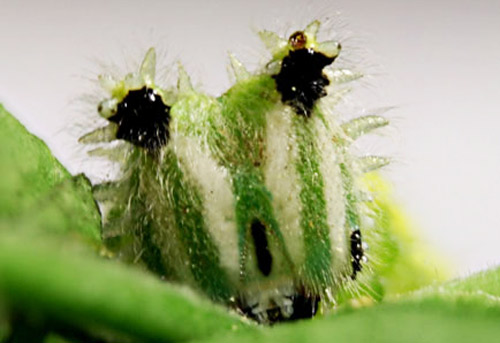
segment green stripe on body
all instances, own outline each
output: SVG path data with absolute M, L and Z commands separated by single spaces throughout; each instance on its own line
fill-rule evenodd
M 314 290 L 331 285 L 333 278 L 331 270 L 331 260 L 332 256 L 327 217 L 326 201 L 324 191 L 324 183 L 323 176 L 320 171 L 320 156 L 315 143 L 314 119 L 296 115 L 294 119 L 294 125 L 299 155 L 296 167 L 300 177 L 301 183 L 300 199 L 302 204 L 301 219 L 301 225 L 304 235 L 305 262 L 304 267 L 304 276 L 308 285 Z
M 95 197 L 102 201 L 113 200 L 113 207 L 107 212 L 102 234 L 108 249 L 114 252 L 120 252 L 120 258 L 133 264 L 140 258 L 147 268 L 156 274 L 167 279 L 175 278 L 175 271 L 162 257 L 162 250 L 155 241 L 154 236 L 156 222 L 152 218 L 148 203 L 148 194 L 142 193 L 141 181 L 144 171 L 148 172 L 154 168 L 154 159 L 142 149 L 134 148 L 131 152 L 125 168 L 128 172 L 126 178 L 113 182 L 96 185 L 93 190 Z
M 279 272 L 292 273 L 293 269 L 292 261 L 288 251 L 282 234 L 273 212 L 272 201 L 272 195 L 265 186 L 261 175 L 252 170 L 247 172 L 243 171 L 236 173 L 233 177 L 233 186 L 235 197 L 235 206 L 238 235 L 238 243 L 241 269 L 240 271 L 242 279 L 246 281 L 246 276 L 245 269 L 248 245 L 247 237 L 251 224 L 254 220 L 258 220 L 265 225 L 268 230 L 267 235 L 271 243 L 276 242 L 286 263 L 287 270 Z
M 232 290 L 225 272 L 220 266 L 218 249 L 207 231 L 203 215 L 203 206 L 201 197 L 193 186 L 187 182 L 183 172 L 180 168 L 178 159 L 171 150 L 167 150 L 164 157 L 164 161 L 161 172 L 168 181 L 167 187 L 173 206 L 174 217 L 181 242 L 189 258 L 189 267 L 196 282 L 199 288 L 207 294 L 213 299 L 223 302 L 227 302 L 232 294 Z
M 162 249 L 155 243 L 154 234 L 157 229 L 155 221 L 150 214 L 147 197 L 139 192 L 141 179 L 141 169 L 152 170 L 155 168 L 153 159 L 141 149 L 136 148 L 134 153 L 137 155 L 136 159 L 140 159 L 130 177 L 129 184 L 134 188 L 134 192 L 129 194 L 137 194 L 137 197 L 130 197 L 130 207 L 129 211 L 131 216 L 141 216 L 130 221 L 129 222 L 141 227 L 135 228 L 141 232 L 140 236 L 142 245 L 142 254 L 141 258 L 149 269 L 162 277 L 168 278 L 175 274 L 173 269 L 162 257 Z
M 279 100 L 275 87 L 274 81 L 270 76 L 264 75 L 237 84 L 219 99 L 222 106 L 222 111 L 221 115 L 222 121 L 220 124 L 222 130 L 225 134 L 218 137 L 220 140 L 215 143 L 223 152 L 222 163 L 235 174 L 241 168 L 245 168 L 249 165 L 253 165 L 257 169 L 262 163 L 265 140 L 265 132 L 267 115 Z
M 346 167 L 345 163 L 340 163 L 340 167 L 342 178 L 342 183 L 345 191 L 346 205 L 346 221 L 352 231 L 360 229 L 360 217 L 358 212 L 357 205 L 358 200 L 353 190 L 354 185 L 352 176 L 349 172 L 348 168 Z

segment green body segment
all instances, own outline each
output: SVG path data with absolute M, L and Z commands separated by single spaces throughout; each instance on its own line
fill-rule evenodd
M 126 191 L 131 195 L 126 209 L 125 222 L 130 221 L 130 216 L 143 216 L 132 220 L 144 225 L 129 235 L 136 237 L 133 259 L 141 258 L 149 268 L 172 280 L 191 284 L 216 300 L 226 303 L 231 297 L 243 294 L 249 289 L 260 288 L 265 281 L 279 288 L 280 284 L 292 285 L 311 294 L 321 294 L 348 274 L 347 267 L 337 271 L 332 263 L 337 257 L 332 250 L 331 229 L 325 192 L 335 192 L 325 186 L 320 148 L 316 142 L 318 135 L 330 135 L 330 131 L 323 117 L 311 118 L 299 116 L 281 104 L 273 78 L 268 75 L 259 75 L 238 83 L 218 99 L 194 92 L 181 95 L 171 110 L 170 141 L 157 155 L 151 156 L 144 150 L 133 148 L 139 162 L 130 164 L 130 182 L 134 185 Z M 296 176 L 297 186 L 288 192 L 298 198 L 298 203 L 293 211 L 299 213 L 297 244 L 304 251 L 289 250 L 282 227 L 277 219 L 275 202 L 283 190 L 267 188 L 266 178 L 276 171 L 263 169 L 269 159 L 280 157 L 265 155 L 269 144 L 274 144 L 266 131 L 270 114 L 274 111 L 286 111 L 279 115 L 289 116 L 290 130 L 288 134 L 294 137 L 292 146 L 278 146 L 273 150 L 285 152 L 291 149 L 297 152 L 285 168 L 290 168 Z M 211 209 L 205 201 L 212 196 L 206 186 L 214 175 L 221 179 L 230 190 L 232 199 L 225 199 L 226 207 L 223 211 L 233 213 L 227 218 L 236 237 L 232 242 L 223 242 L 214 234 L 222 223 L 205 219 Z M 256 221 L 264 225 L 267 248 L 272 258 L 269 275 L 265 275 L 257 266 L 257 244 L 251 236 L 251 225 Z M 237 251 L 238 261 L 223 261 L 221 256 L 229 256 L 232 249 Z M 346 260 L 349 253 L 346 245 L 339 261 Z M 343 194 L 332 194 L 334 198 L 344 203 Z M 190 160 L 201 155 L 202 166 Z
M 106 198 L 111 194 L 122 194 L 127 201 L 123 203 L 113 203 L 113 207 L 105 214 L 104 236 L 112 250 L 118 251 L 122 258 L 131 262 L 142 261 L 147 268 L 167 279 L 190 282 L 215 300 L 226 301 L 232 293 L 226 274 L 220 267 L 218 252 L 207 232 L 202 212 L 203 207 L 197 190 L 185 176 L 181 168 L 181 164 L 173 151 L 168 147 L 161 156 L 152 156 L 141 149 L 133 148 L 129 157 L 129 171 L 120 182 L 101 186 L 96 195 Z
M 232 181 L 235 203 L 236 224 L 238 233 L 238 245 L 242 279 L 244 284 L 263 278 L 259 272 L 251 272 L 256 267 L 247 263 L 248 256 L 256 243 L 251 241 L 249 232 L 252 222 L 259 221 L 266 227 L 266 235 L 270 244 L 269 249 L 273 258 L 271 274 L 293 275 L 294 268 L 277 221 L 273 212 L 271 192 L 266 188 L 264 181 L 265 177 L 261 168 L 266 157 L 264 153 L 266 141 L 266 123 L 268 114 L 275 104 L 278 98 L 273 79 L 267 75 L 261 75 L 236 85 L 220 98 L 222 106 L 221 116 L 223 125 L 228 135 L 223 139 L 233 143 L 229 145 L 221 144 L 221 148 L 224 152 L 221 162 L 229 169 Z M 281 261 L 281 270 L 276 271 L 277 261 Z M 249 274 L 253 276 L 253 281 Z M 223 150 L 224 145 L 227 149 Z
M 293 254 L 304 255 L 302 260 L 292 257 L 283 237 L 282 229 L 276 219 L 273 206 L 276 195 L 267 188 L 265 182 L 267 176 L 262 167 L 271 156 L 265 155 L 267 140 L 266 129 L 269 113 L 282 106 L 275 88 L 274 80 L 268 75 L 259 75 L 237 84 L 215 102 L 212 98 L 202 95 L 190 94 L 175 105 L 172 111 L 173 128 L 182 128 L 171 135 L 187 135 L 193 137 L 200 148 L 227 171 L 227 178 L 233 194 L 234 229 L 237 233 L 237 246 L 225 246 L 219 242 L 210 243 L 220 249 L 237 249 L 239 258 L 237 274 L 230 276 L 235 288 L 242 292 L 246 288 L 265 279 L 285 279 L 299 287 L 305 287 L 310 293 L 320 293 L 333 284 L 344 272 L 332 271 L 333 254 L 331 250 L 330 231 L 325 195 L 325 186 L 320 168 L 321 160 L 316 143 L 316 125 L 327 126 L 321 118 L 315 120 L 298 116 L 291 111 L 287 115 L 291 116 L 292 126 L 290 134 L 295 136 L 295 148 L 298 153 L 295 161 L 288 167 L 296 170 L 298 183 L 296 191 L 300 200 L 300 225 L 303 253 L 294 251 Z M 273 257 L 272 273 L 265 277 L 256 268 L 255 244 L 249 234 L 251 223 L 256 220 L 264 224 L 270 252 Z M 204 109 L 210 108 L 211 112 L 200 112 L 199 108 Z M 282 146 L 278 148 L 284 152 L 290 147 Z M 204 132 L 196 131 L 197 128 L 206 128 Z M 193 188 L 198 180 L 193 180 Z M 215 239 L 208 235 L 205 239 Z M 180 204 L 172 204 L 174 208 Z

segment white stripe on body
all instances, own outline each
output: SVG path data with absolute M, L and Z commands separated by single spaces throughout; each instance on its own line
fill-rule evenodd
M 305 258 L 303 235 L 300 223 L 302 207 L 299 196 L 301 188 L 300 178 L 296 166 L 298 154 L 292 119 L 296 115 L 289 106 L 278 104 L 266 117 L 266 138 L 264 163 L 262 167 L 265 177 L 265 185 L 272 194 L 273 198 L 272 204 L 275 216 L 287 247 L 295 266 L 301 266 Z
M 208 151 L 208 147 L 202 147 L 198 139 L 181 135 L 172 135 L 170 143 L 179 159 L 182 168 L 191 182 L 198 186 L 198 190 L 203 202 L 203 214 L 208 232 L 219 251 L 220 263 L 234 282 L 239 275 L 238 239 L 235 218 L 235 208 L 234 199 L 227 169 L 219 165 Z

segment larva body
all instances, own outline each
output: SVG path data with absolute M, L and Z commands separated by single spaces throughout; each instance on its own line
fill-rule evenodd
M 110 150 L 107 155 L 122 162 L 124 172 L 120 180 L 97 186 L 96 195 L 103 210 L 103 234 L 111 248 L 130 261 L 139 261 L 166 279 L 192 286 L 218 302 L 226 304 L 261 322 L 272 322 L 313 316 L 321 299 L 327 299 L 337 292 L 347 280 L 355 279 L 363 267 L 364 255 L 362 243 L 363 219 L 367 211 L 359 196 L 363 193 L 358 181 L 363 169 L 373 169 L 385 163 L 384 159 L 372 157 L 359 160 L 351 155 L 348 148 L 353 139 L 388 122 L 382 118 L 374 116 L 359 118 L 342 125 L 332 112 L 336 81 L 350 76 L 331 66 L 340 51 L 340 45 L 334 42 L 318 43 L 315 38 L 320 23 L 316 21 L 286 40 L 266 31 L 260 34 L 274 56 L 265 70 L 255 75 L 248 74 L 234 58 L 232 66 L 238 82 L 218 99 L 193 90 L 186 75 L 181 71 L 177 92 L 162 89 L 154 83 L 154 50 L 148 52 L 139 73 L 129 75 L 122 82 L 102 77 L 102 83 L 111 93 L 111 97 L 100 104 L 99 111 L 111 124 L 81 138 L 87 143 L 120 139 L 125 141 L 118 150 Z

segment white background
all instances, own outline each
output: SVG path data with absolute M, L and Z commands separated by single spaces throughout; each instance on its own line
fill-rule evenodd
M 344 47 L 343 56 L 358 69 L 367 72 L 369 78 L 360 84 L 361 90 L 353 95 L 352 105 L 356 108 L 364 107 L 397 106 L 388 114 L 394 127 L 386 136 L 367 141 L 363 149 L 370 153 L 389 152 L 396 160 L 385 172 L 395 185 L 397 195 L 415 221 L 421 226 L 427 239 L 454 262 L 461 274 L 498 264 L 500 260 L 499 178 L 500 172 L 500 1 L 433 0 L 405 1 L 400 0 L 280 1 L 259 0 L 247 1 L 16 1 L 0 0 L 0 101 L 33 132 L 46 140 L 56 155 L 73 172 L 100 173 L 92 168 L 75 139 L 87 130 L 74 127 L 91 125 L 95 105 L 82 94 L 92 93 L 95 87 L 90 80 L 103 71 L 100 61 L 133 68 L 151 43 L 159 47 L 166 72 L 180 58 L 201 89 L 215 95 L 230 86 L 226 75 L 227 51 L 232 50 L 252 67 L 267 55 L 251 29 L 272 29 L 286 34 L 317 17 L 332 17 Z

